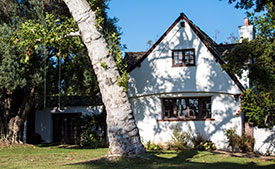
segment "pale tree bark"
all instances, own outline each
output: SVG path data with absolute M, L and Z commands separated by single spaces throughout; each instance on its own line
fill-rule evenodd
M 81 37 L 88 51 L 88 53 L 98 81 L 102 99 L 107 111 L 107 127 L 109 143 L 109 150 L 107 155 L 110 157 L 123 156 L 133 156 L 145 153 L 145 149 L 141 142 L 139 133 L 133 114 L 127 94 L 123 89 L 123 87 L 118 85 L 120 77 L 114 58 L 110 56 L 108 46 L 100 27 L 96 26 L 96 17 L 95 12 L 91 10 L 90 6 L 86 0 L 63 0 L 69 9 L 79 28 Z

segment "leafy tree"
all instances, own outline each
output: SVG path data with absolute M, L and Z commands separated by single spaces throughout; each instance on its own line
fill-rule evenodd
M 254 7 L 256 7 L 253 9 L 257 12 L 263 11 L 264 10 L 266 5 L 273 1 L 274 0 L 229 0 L 227 1 L 231 4 L 234 3 L 236 8 L 246 9 L 250 9 Z
M 68 12 L 67 8 L 64 8 L 64 14 L 55 12 L 56 5 L 30 0 L 26 0 L 19 3 L 18 5 L 17 1 L 10 1 L 15 8 L 8 8 L 11 10 L 0 14 L 5 18 L 0 26 L 0 41 L 1 45 L 0 58 L 0 88 L 1 92 L 0 99 L 1 100 L 0 113 L 0 133 L 2 140 L 9 142 L 16 143 L 21 142 L 22 138 L 22 129 L 28 113 L 38 104 L 43 101 L 43 91 L 46 76 L 52 88 L 48 88 L 48 95 L 57 95 L 60 90 L 53 90 L 59 87 L 55 79 L 59 76 L 51 76 L 57 72 L 46 73 L 55 70 L 59 68 L 56 62 L 59 58 L 63 60 L 63 64 L 65 64 L 64 60 L 68 60 L 66 64 L 70 63 L 75 64 L 69 60 L 80 60 L 81 66 L 78 65 L 78 72 L 82 71 L 87 72 L 81 76 L 85 77 L 82 84 L 78 84 L 78 88 L 72 88 L 70 92 L 75 95 L 79 95 L 81 91 L 81 95 L 91 94 L 99 90 L 94 90 L 96 87 L 95 77 L 92 72 L 92 69 L 88 61 L 82 58 L 85 56 L 76 57 L 84 53 L 80 52 L 83 47 L 81 40 L 78 36 L 69 36 L 70 32 L 74 31 L 78 28 L 72 18 L 66 16 Z M 72 75 L 71 71 L 66 73 L 67 79 L 64 79 L 63 82 L 69 83 L 69 74 Z M 62 84 L 63 91 L 68 90 L 69 87 L 65 88 Z M 56 13 L 49 13 L 47 12 L 52 10 Z M 87 86 L 82 92 L 81 88 Z M 73 55 L 75 59 L 71 59 Z M 64 3 L 62 5 L 66 7 Z M 67 94 L 65 91 L 63 94 Z
M 18 5 L 16 7 L 15 4 L 16 4 L 13 0 L 12 6 L 13 6 L 12 10 L 9 14 L 1 13 L 2 16 L 5 15 L 5 21 L 2 22 L 0 28 L 0 34 L 1 32 L 0 41 L 1 46 L 0 55 L 0 87 L 1 93 L 0 97 L 1 101 L 1 107 L 2 111 L 0 115 L 1 124 L 0 133 L 2 139 L 11 142 L 20 142 L 21 137 L 23 133 L 19 133 L 28 113 L 33 106 L 33 101 L 36 96 L 35 92 L 38 87 L 42 81 L 41 74 L 43 70 L 41 68 L 41 63 L 45 59 L 37 53 L 24 52 L 23 50 L 16 45 L 19 39 L 14 37 L 14 33 L 15 31 L 26 17 L 24 14 L 22 18 L 16 14 L 21 10 Z M 31 57 L 32 64 L 25 64 L 19 56 L 23 54 L 23 52 L 26 56 Z M 29 12 L 26 9 L 24 12 L 25 13 Z
M 232 51 L 225 59 L 228 63 L 224 65 L 224 69 L 231 70 L 239 76 L 246 70 L 249 72 L 248 77 L 253 86 L 253 89 L 249 89 L 243 92 L 242 97 L 241 107 L 241 111 L 245 114 L 249 121 L 253 122 L 255 126 L 264 127 L 273 127 L 275 124 L 275 64 L 275 55 L 274 51 L 275 47 L 275 7 L 273 1 L 265 1 L 264 6 L 266 10 L 262 15 L 257 15 L 254 13 L 249 13 L 249 17 L 253 24 L 256 28 L 257 35 L 255 40 L 249 41 L 245 40 L 240 44 L 235 47 Z

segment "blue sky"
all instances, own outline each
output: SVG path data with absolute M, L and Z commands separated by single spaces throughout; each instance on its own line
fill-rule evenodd
M 233 4 L 228 4 L 228 0 L 110 0 L 108 14 L 111 17 L 117 17 L 119 20 L 117 25 L 121 27 L 122 37 L 122 43 L 128 47 L 125 51 L 144 51 L 148 49 L 148 45 L 147 44 L 148 40 L 157 41 L 159 37 L 163 34 L 182 12 L 199 27 L 211 37 L 213 40 L 216 34 L 216 42 L 221 43 L 227 40 L 231 33 L 238 37 L 238 26 L 243 25 L 243 21 L 246 16 L 245 10 L 235 9 Z

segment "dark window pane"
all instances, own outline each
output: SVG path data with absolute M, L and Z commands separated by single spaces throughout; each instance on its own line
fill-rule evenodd
M 183 61 L 183 56 L 182 51 L 173 51 L 173 65 L 182 65 Z
M 185 57 L 184 55 L 185 59 L 185 64 L 194 64 L 194 60 L 195 56 L 194 55 L 194 51 L 192 50 L 186 50 L 184 53 Z
M 199 114 L 199 106 L 198 101 L 199 99 L 194 98 L 190 98 L 189 101 L 189 106 L 190 116 L 198 116 Z
M 204 98 L 202 99 L 201 100 L 202 112 L 202 116 L 205 117 L 210 118 L 211 116 L 211 99 L 209 98 Z
M 178 118 L 176 117 L 186 118 L 190 117 L 195 118 L 211 118 L 211 97 L 206 97 L 208 98 L 179 98 L 163 99 L 163 111 L 164 117 L 169 118 Z

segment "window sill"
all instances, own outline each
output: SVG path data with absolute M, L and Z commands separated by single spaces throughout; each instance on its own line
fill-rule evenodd
M 171 118 L 167 119 L 161 119 L 157 120 L 157 122 L 161 122 L 174 121 L 215 121 L 215 119 L 211 118 L 183 118 L 185 119 L 181 118 Z
M 182 64 L 180 65 L 172 65 L 172 68 L 177 67 L 188 67 L 197 66 L 194 64 Z

